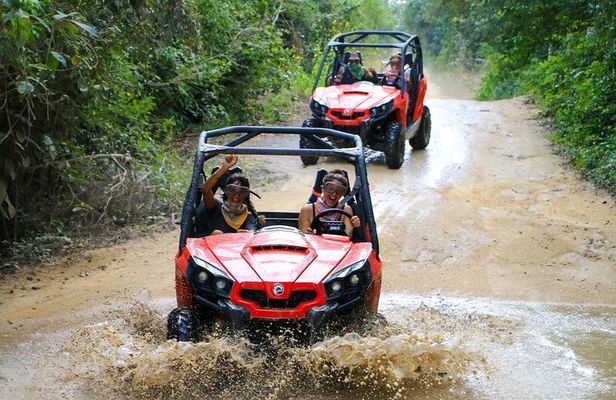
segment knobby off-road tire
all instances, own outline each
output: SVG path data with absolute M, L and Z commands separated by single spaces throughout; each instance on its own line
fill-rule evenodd
M 300 136 L 299 143 L 299 148 L 306 149 L 317 148 L 314 143 L 303 136 Z M 301 160 L 304 165 L 314 165 L 318 162 L 319 156 L 300 156 Z M 302 127 L 318 127 L 319 125 L 317 121 L 313 119 L 308 119 L 303 122 Z
M 421 123 L 415 136 L 409 139 L 409 143 L 414 150 L 418 150 L 425 149 L 428 145 L 430 141 L 431 133 L 431 117 L 429 108 L 425 105 L 423 108 Z
M 384 152 L 385 156 L 385 162 L 390 169 L 399 169 L 402 165 L 404 161 L 405 141 L 401 124 L 396 121 L 393 121 L 388 125 L 385 137 L 386 140 Z
M 181 342 L 195 341 L 198 339 L 199 329 L 199 323 L 195 311 L 187 308 L 176 308 L 169 313 L 167 324 L 167 339 L 174 339 Z

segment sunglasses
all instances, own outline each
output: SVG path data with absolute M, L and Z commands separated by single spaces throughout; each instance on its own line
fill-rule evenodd
M 323 185 L 323 191 L 329 192 L 330 193 L 335 192 L 337 195 L 342 196 L 346 193 L 348 187 L 344 186 L 335 184 L 331 182 L 328 182 Z
M 240 195 L 244 198 L 247 198 L 250 192 L 249 188 L 244 186 L 233 184 L 227 184 L 224 189 L 224 191 L 227 196 L 236 195 Z
M 359 64 L 360 62 L 360 60 L 356 59 L 352 59 L 348 61 L 351 64 Z

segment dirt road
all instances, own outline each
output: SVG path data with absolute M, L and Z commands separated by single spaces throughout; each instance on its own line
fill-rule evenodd
M 523 98 L 494 102 L 473 102 L 454 82 L 432 80 L 427 102 L 433 118 L 432 142 L 426 151 L 410 152 L 401 170 L 388 170 L 379 154 L 372 154 L 368 170 L 385 268 L 381 310 L 391 323 L 387 330 L 367 337 L 334 337 L 312 349 L 289 349 L 273 365 L 243 342 L 222 337 L 203 344 L 181 346 L 164 340 L 164 315 L 174 306 L 173 257 L 177 244 L 177 231 L 149 236 L 107 249 L 86 252 L 47 268 L 23 269 L 20 275 L 0 281 L 0 398 L 304 398 L 389 398 L 544 399 L 611 398 L 616 389 L 616 208 L 614 200 L 579 179 L 554 153 L 531 105 Z M 299 159 L 284 159 L 286 177 L 259 189 L 264 199 L 256 208 L 267 209 L 267 199 L 276 199 L 279 208 L 295 211 L 308 196 L 316 168 L 338 166 L 330 159 L 315 167 L 303 168 Z

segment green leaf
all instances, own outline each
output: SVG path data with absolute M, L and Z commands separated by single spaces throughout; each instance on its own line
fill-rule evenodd
M 73 23 L 69 20 L 60 20 L 58 24 L 58 27 L 60 31 L 68 32 L 72 34 L 77 34 L 79 33 L 79 29 L 77 25 Z
M 48 146 L 52 146 L 53 144 L 53 140 L 47 135 L 43 135 L 43 143 Z
M 90 210 L 92 210 L 92 207 L 88 204 L 82 201 L 72 209 L 72 212 L 80 212 Z
M 16 210 L 14 206 L 12 204 L 8 196 L 5 197 L 5 198 L 0 201 L 0 209 L 2 216 L 6 219 L 10 219 L 14 218 L 16 214 Z M 4 202 L 6 205 L 6 211 L 4 206 L 3 205 Z
M 39 17 L 35 15 L 32 15 L 32 17 L 36 19 L 46 30 L 47 32 L 51 32 L 51 28 L 49 26 L 44 20 Z
M 6 14 L 3 18 L 3 22 L 6 23 L 11 20 L 14 19 L 20 19 L 24 18 L 25 19 L 29 18 L 29 15 L 25 13 L 22 9 L 17 9 L 19 10 L 12 11 Z
M 51 159 L 55 159 L 56 155 L 57 155 L 55 146 L 52 139 L 48 136 L 47 135 L 43 135 L 43 142 L 47 147 L 48 148 Z
M 24 95 L 25 94 L 34 92 L 34 86 L 29 81 L 25 80 L 21 81 L 18 81 L 16 85 L 17 90 L 20 94 Z
M 58 14 L 55 14 L 53 17 L 55 20 L 60 21 L 69 17 L 70 16 L 61 12 L 58 12 Z
M 49 69 L 53 71 L 57 70 L 57 69 L 59 65 L 59 61 L 54 57 L 48 57 L 47 64 L 48 69 Z
M 63 55 L 57 52 L 54 51 L 50 51 L 51 55 L 64 67 L 68 66 L 66 60 Z
M 71 20 L 71 22 L 72 22 L 83 30 L 85 31 L 91 35 L 96 37 L 97 36 L 97 32 L 96 28 L 90 25 L 85 24 L 75 20 Z

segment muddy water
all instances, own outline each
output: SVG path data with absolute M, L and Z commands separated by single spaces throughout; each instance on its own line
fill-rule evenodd
M 515 399 L 612 398 L 616 377 L 613 370 L 616 339 L 614 307 L 552 304 L 414 295 L 402 292 L 390 292 L 383 295 L 381 308 L 390 325 L 360 335 L 352 333 L 331 337 L 309 349 L 279 346 L 265 353 L 241 338 L 216 335 L 199 344 L 164 341 L 165 329 L 164 315 L 173 305 L 172 300 L 132 300 L 128 305 L 45 321 L 44 325 L 53 324 L 50 333 L 41 325 L 23 337 L 23 343 L 2 347 L 3 398 L 98 398 L 141 399 L 253 398 L 366 399 L 400 398 L 409 399 Z M 97 314 L 96 321 L 83 322 Z
M 452 399 L 611 399 L 616 391 L 616 210 L 613 199 L 592 189 L 559 163 L 525 99 L 481 103 L 448 95 L 453 84 L 432 85 L 429 104 L 433 119 L 433 140 L 426 152 L 409 152 L 401 170 L 387 170 L 379 153 L 370 155 L 369 176 L 381 242 L 381 254 L 385 265 L 381 310 L 390 324 L 360 333 L 336 332 L 310 349 L 275 345 L 265 353 L 241 339 L 218 335 L 196 345 L 165 342 L 165 316 L 174 305 L 172 257 L 177 244 L 177 232 L 146 237 L 111 248 L 86 253 L 44 269 L 23 269 L 19 275 L 0 282 L 0 398 L 149 399 L 165 398 Z M 285 175 L 259 190 L 264 198 L 257 208 L 295 210 L 308 197 L 316 168 L 338 166 L 335 160 L 324 160 L 315 167 L 303 168 L 298 160 L 289 158 L 268 167 Z

